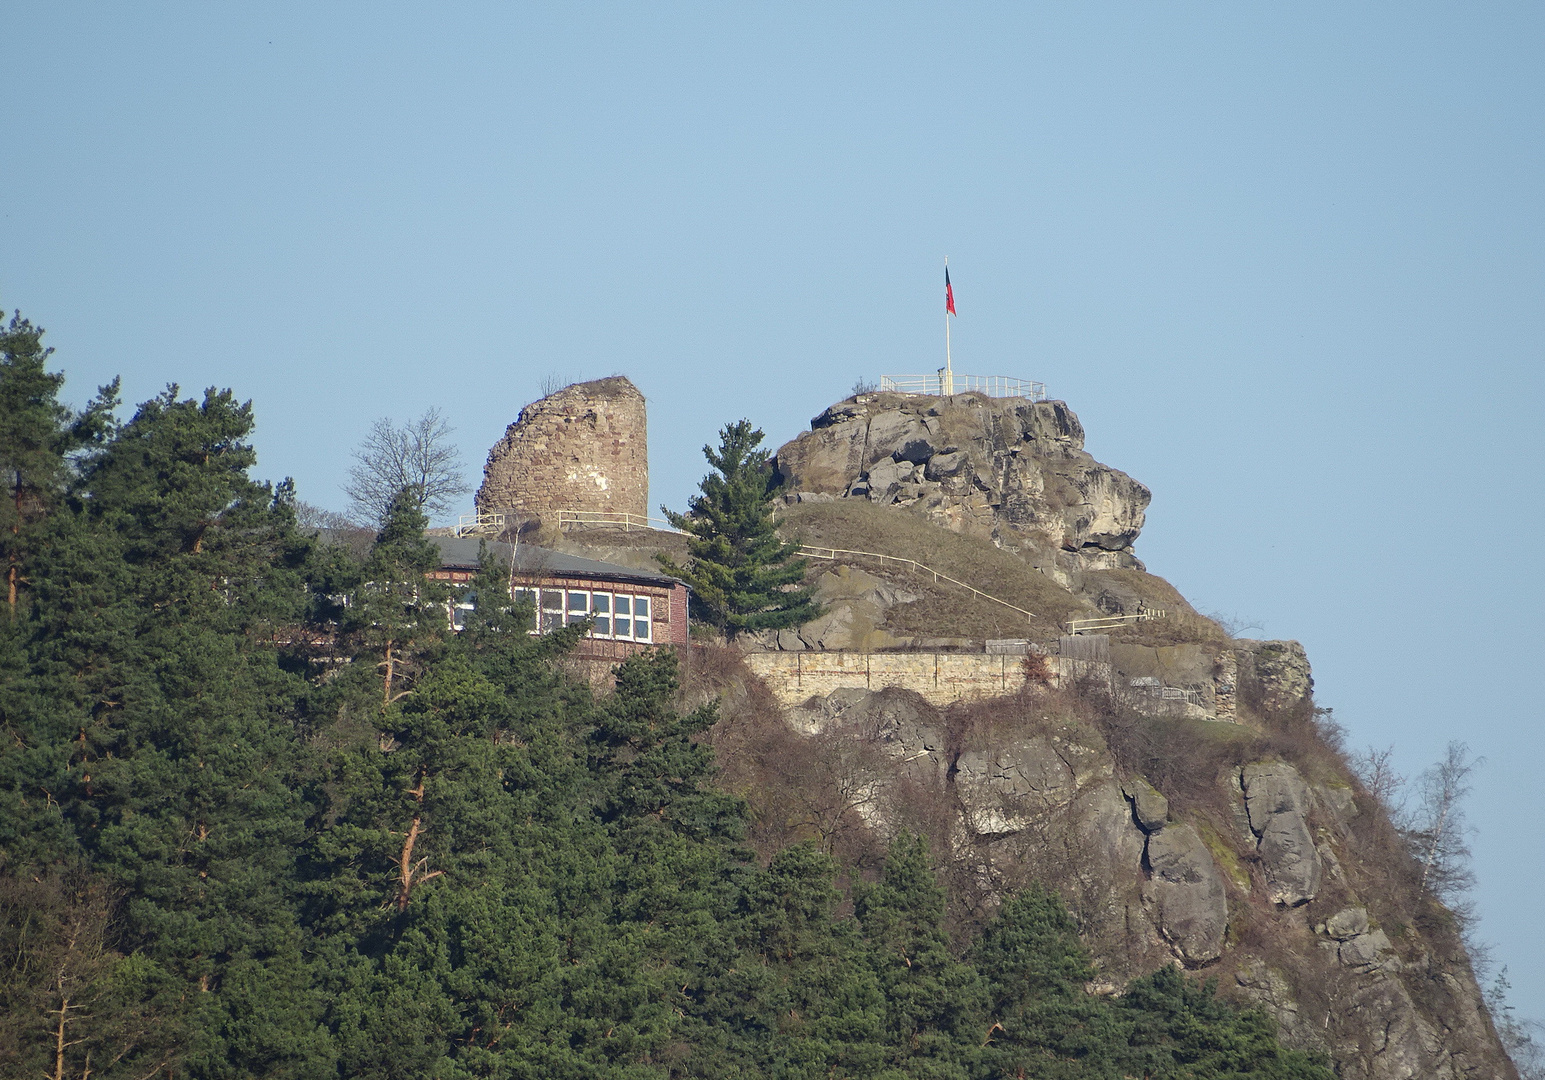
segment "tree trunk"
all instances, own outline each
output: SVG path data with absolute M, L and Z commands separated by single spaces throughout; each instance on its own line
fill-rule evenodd
M 444 871 L 438 870 L 422 874 L 428 857 L 421 857 L 416 864 L 412 860 L 412 852 L 420 831 L 420 817 L 415 817 L 406 836 L 399 862 L 400 878 L 400 889 L 397 901 L 397 909 L 399 913 L 404 912 L 408 906 L 412 889 L 417 884 L 443 875 Z
M 394 642 L 389 640 L 386 644 L 385 651 L 385 666 L 383 700 L 383 711 L 389 706 L 392 700 L 392 689 L 394 677 Z
M 19 540 L 16 539 L 8 571 L 8 600 L 10 617 L 14 621 L 18 597 L 19 562 Z M 14 511 L 16 516 L 12 526 L 13 538 L 19 538 L 22 509 L 22 483 L 20 475 L 17 475 L 14 490 Z
M 67 1045 L 65 1039 L 67 1019 L 67 1015 L 69 1008 L 69 996 L 61 998 L 61 1004 L 58 1011 L 58 1020 L 56 1030 L 56 1042 L 55 1065 L 53 1076 L 53 1080 L 63 1080 L 64 1072 L 64 1052 Z

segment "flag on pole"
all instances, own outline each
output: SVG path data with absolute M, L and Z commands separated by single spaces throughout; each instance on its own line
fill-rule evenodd
M 946 265 L 945 270 L 946 296 L 946 310 L 949 315 L 955 315 L 956 312 L 952 288 L 949 275 L 948 267 Z

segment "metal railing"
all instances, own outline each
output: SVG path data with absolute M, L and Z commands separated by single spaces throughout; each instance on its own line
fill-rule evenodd
M 1032 619 L 1037 617 L 1034 613 L 986 593 L 966 583 L 911 559 L 870 552 L 820 547 L 800 546 L 799 555 L 835 561 L 838 555 L 867 557 L 905 565 L 932 576 L 935 582 L 944 581 L 964 589 L 978 597 L 1009 608 Z
M 635 529 L 678 532 L 667 520 L 620 512 L 603 512 L 559 510 L 558 515 L 558 525 L 560 530 L 579 528 L 620 528 L 627 532 Z
M 1075 635 L 1082 633 L 1121 628 L 1142 621 L 1162 617 L 1167 613 L 1162 609 L 1145 608 L 1134 614 L 1070 620 L 1066 625 L 1069 635 Z
M 991 397 L 1022 397 L 1037 402 L 1046 400 L 1046 388 L 1043 382 L 1003 376 L 985 376 L 941 373 L 931 375 L 881 375 L 879 391 L 934 396 L 947 396 L 951 394 L 978 393 Z
M 472 535 L 501 534 L 505 527 L 505 516 L 501 513 L 476 513 L 461 515 L 456 530 L 456 537 Z

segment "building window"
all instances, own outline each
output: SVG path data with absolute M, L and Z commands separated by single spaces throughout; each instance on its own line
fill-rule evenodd
M 532 633 L 544 633 L 588 619 L 593 620 L 589 636 L 598 639 L 653 643 L 653 605 L 650 597 L 627 593 L 572 589 L 514 588 L 514 600 L 531 602 L 537 610 Z
M 467 614 L 476 608 L 476 594 L 470 590 L 464 590 L 453 599 L 451 609 L 451 623 L 454 630 L 458 632 L 465 629 Z
M 565 625 L 564 612 L 564 590 L 541 589 L 540 630 L 544 633 L 550 632 Z

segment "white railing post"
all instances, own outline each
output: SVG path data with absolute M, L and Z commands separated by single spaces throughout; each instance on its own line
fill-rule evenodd
M 1037 402 L 1046 401 L 1045 384 L 1038 381 L 995 375 L 987 376 L 955 374 L 947 369 L 941 369 L 934 375 L 882 375 L 880 379 L 880 391 L 931 396 L 947 396 L 958 393 L 974 392 L 997 398 L 1020 397 Z

